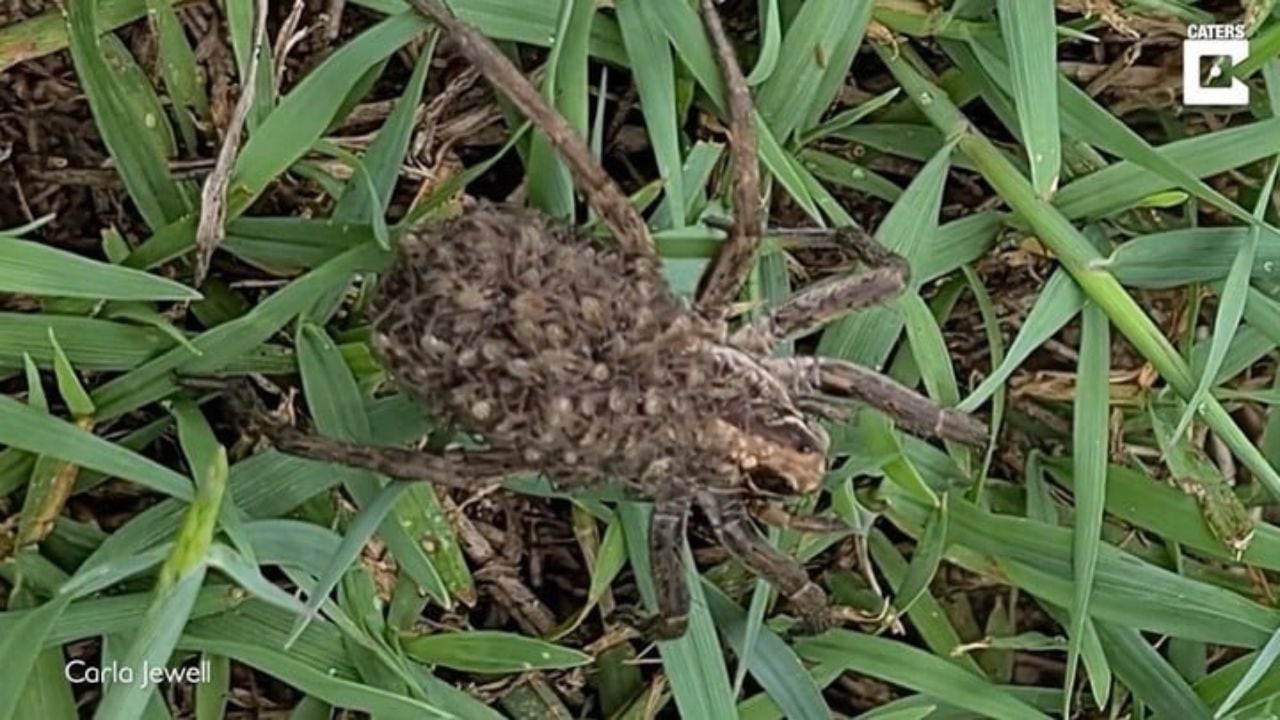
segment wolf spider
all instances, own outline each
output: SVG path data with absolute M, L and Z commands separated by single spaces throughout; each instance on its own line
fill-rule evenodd
M 649 631 L 661 638 L 683 634 L 690 602 L 681 557 L 688 515 L 695 504 L 705 513 L 719 542 L 755 574 L 771 582 L 810 626 L 823 627 L 832 619 L 825 594 L 797 561 L 773 548 L 756 529 L 750 509 L 774 499 L 802 496 L 819 490 L 827 467 L 828 437 L 816 418 L 838 412 L 837 400 L 856 401 L 879 409 L 919 436 L 980 444 L 987 434 L 982 422 L 949 409 L 870 369 L 829 357 L 773 357 L 772 349 L 852 311 L 887 301 L 907 287 L 909 265 L 855 227 L 827 231 L 866 266 L 863 272 L 817 283 L 748 322 L 733 323 L 732 305 L 753 265 L 761 236 L 760 179 L 750 93 L 711 0 L 702 0 L 701 14 L 727 86 L 734 217 L 688 307 L 668 290 L 645 222 L 579 137 L 489 40 L 433 0 L 412 0 L 412 5 L 451 35 L 459 50 L 543 132 L 570 168 L 575 184 L 614 242 L 602 247 L 575 224 L 511 205 L 480 204 L 453 218 L 416 230 L 403 240 L 392 268 L 381 277 L 369 309 L 375 350 L 399 387 L 442 420 L 483 440 L 480 448 L 427 451 L 369 446 L 311 435 L 282 423 L 266 424 L 266 434 L 282 452 L 470 490 L 518 472 L 539 473 L 564 490 L 602 484 L 609 476 L 621 480 L 630 497 L 652 502 L 650 560 L 657 590 L 657 619 Z M 760 517 L 777 522 L 777 509 Z

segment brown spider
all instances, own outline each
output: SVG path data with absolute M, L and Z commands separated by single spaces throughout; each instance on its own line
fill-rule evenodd
M 701 282 L 690 310 L 667 289 L 646 224 L 576 134 L 490 41 L 432 0 L 413 0 L 413 5 L 451 35 L 462 54 L 547 135 L 571 169 L 578 188 L 615 240 L 615 247 L 599 247 L 575 226 L 517 206 L 480 204 L 456 218 L 417 230 L 404 239 L 391 269 L 381 278 L 370 308 L 374 347 L 398 385 L 440 418 L 483 439 L 483 449 L 433 452 L 349 444 L 278 425 L 266 429 L 274 444 L 285 453 L 375 470 L 389 476 L 473 489 L 517 472 L 539 472 L 561 488 L 589 487 L 617 477 L 634 498 L 653 501 L 650 555 L 659 603 L 653 634 L 671 638 L 684 632 L 689 603 L 681 561 L 687 515 L 695 504 L 705 512 L 719 541 L 755 573 L 773 583 L 811 626 L 823 627 L 830 618 L 825 594 L 796 561 L 769 545 L 753 524 L 747 507 L 770 498 L 802 496 L 819 490 L 826 471 L 829 441 L 822 427 L 800 409 L 831 407 L 832 398 L 854 399 L 884 411 L 907 429 L 926 437 L 981 443 L 987 434 L 982 422 L 946 408 L 870 369 L 825 357 L 774 357 L 769 352 L 782 340 L 805 334 L 851 311 L 885 301 L 905 288 L 909 266 L 855 227 L 830 232 L 870 269 L 819 283 L 785 301 L 759 319 L 730 328 L 730 307 L 751 268 L 760 238 L 760 183 L 750 93 L 711 1 L 702 0 L 702 16 L 729 88 L 730 146 L 735 176 L 733 225 Z

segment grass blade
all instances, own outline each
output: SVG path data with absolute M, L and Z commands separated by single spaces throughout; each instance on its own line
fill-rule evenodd
M 772 74 L 777 66 L 781 43 L 781 19 L 779 13 L 778 0 L 760 0 L 760 19 L 763 37 L 759 54 L 755 65 L 745 79 L 750 86 L 756 86 L 768 79 Z
M 183 628 L 189 620 L 206 573 L 206 562 L 227 482 L 228 471 L 225 451 L 219 446 L 211 468 L 195 468 L 196 473 L 204 477 L 195 499 L 189 507 L 171 553 L 161 568 L 156 585 L 156 594 L 139 628 L 130 640 L 120 665 L 144 672 L 164 666 L 172 653 Z M 155 675 L 149 674 L 146 681 L 116 683 L 111 686 L 96 709 L 94 717 L 109 720 L 120 717 L 139 717 L 152 697 Z
M 688 630 L 683 637 L 661 642 L 657 646 L 681 716 L 696 718 L 734 717 L 735 709 L 728 673 L 702 589 L 701 581 L 694 568 L 691 553 L 685 552 L 685 564 L 691 599 Z M 649 608 L 655 607 L 653 581 L 649 568 L 648 530 L 649 506 L 625 502 L 618 510 L 622 519 L 627 549 L 642 597 Z
M 552 669 L 567 669 L 593 663 L 593 658 L 585 653 L 544 641 L 504 632 L 472 630 L 465 632 L 441 633 L 402 636 L 401 643 L 407 655 L 427 665 L 437 665 L 470 672 L 503 674 Z
M 236 611 L 207 617 L 188 626 L 179 641 L 180 649 L 223 655 L 257 669 L 331 705 L 396 720 L 419 720 L 423 718 L 490 717 L 479 703 L 470 703 L 466 710 L 446 711 L 434 702 L 404 696 L 367 685 L 359 681 L 342 642 L 341 632 L 330 623 L 319 622 L 312 625 L 296 642 L 292 651 L 283 648 L 292 614 L 252 599 L 242 604 Z
M 43 649 L 37 658 L 25 685 L 23 694 L 18 704 L 28 716 L 37 717 L 43 720 L 75 720 L 79 717 L 70 681 L 66 678 L 68 662 L 60 647 Z
M 550 633 L 548 639 L 557 640 L 571 632 L 579 626 L 609 589 L 613 581 L 626 563 L 626 550 L 623 538 L 623 530 L 620 520 L 615 516 L 609 523 L 596 551 L 595 561 L 591 570 L 591 577 L 586 600 L 582 608 L 571 618 Z M 588 516 L 588 520 L 594 525 L 595 519 Z M 583 510 L 582 515 L 588 514 Z
M 593 0 L 560 0 L 560 17 L 547 63 L 547 69 L 543 81 L 542 94 L 580 136 L 587 137 L 589 109 L 587 79 L 588 43 L 591 25 L 597 6 Z M 528 155 L 527 184 L 530 204 L 555 217 L 572 217 L 574 210 L 574 186 L 568 169 L 544 134 L 535 131 Z
M 1183 167 L 1171 161 L 1151 147 L 1141 136 L 1110 113 L 1085 92 L 1059 76 L 1057 80 L 1059 103 L 1064 132 L 1069 136 L 1082 140 L 1132 162 L 1238 219 L 1253 225 L 1258 223 L 1246 211 Z M 996 82 L 1005 88 L 1009 86 L 1009 71 L 993 38 L 975 37 L 972 47 Z
M 146 0 L 147 17 L 158 42 L 158 62 L 165 87 L 172 102 L 174 116 L 186 147 L 193 151 L 197 149 L 196 126 L 188 113 L 194 113 L 202 118 L 209 113 L 209 104 L 200 81 L 196 57 L 188 41 L 181 22 L 172 4 L 165 0 Z
M 5 396 L 0 396 L 0 443 L 32 453 L 55 458 L 109 475 L 126 479 L 170 496 L 188 500 L 193 497 L 189 480 L 149 459 L 100 438 L 75 425 L 49 415 Z
M 13 544 L 19 548 L 43 542 L 52 532 L 65 505 L 74 490 L 79 470 L 77 465 L 40 456 L 35 462 L 18 519 L 18 530 Z M 56 381 L 60 396 L 74 419 L 76 426 L 88 432 L 93 430 L 95 409 L 74 370 L 59 345 L 55 334 L 50 329 L 49 342 L 53 350 Z M 40 385 L 39 375 L 29 357 L 24 355 L 29 391 L 29 406 L 47 412 L 47 402 Z
M 666 206 L 670 210 L 681 207 L 685 196 L 683 163 L 680 150 L 675 77 L 675 68 L 669 43 L 646 3 L 624 2 L 616 5 L 619 23 L 625 43 L 651 144 L 664 183 L 665 195 L 673 201 Z M 672 211 L 665 219 L 668 227 L 679 228 L 686 226 L 686 214 Z
M 93 260 L 32 241 L 0 237 L 0 292 L 23 293 L 39 296 L 129 301 L 185 301 L 202 299 L 199 292 L 171 280 L 139 271 Z
M 936 697 L 946 698 L 947 703 L 985 717 L 995 717 L 1011 720 L 1046 720 L 1048 716 L 996 686 L 939 658 L 900 642 L 844 630 L 835 630 L 818 637 L 798 641 L 796 647 L 801 656 L 810 661 L 842 667 L 849 671 L 866 674 L 894 684 Z
M 787 718 L 818 720 L 832 717 L 832 713 L 822 696 L 819 688 L 792 649 L 777 634 L 762 628 L 756 637 L 750 653 L 744 653 L 744 632 L 749 621 L 748 614 L 712 583 L 703 583 L 703 589 L 711 611 L 722 633 L 739 656 L 748 655 L 747 669 Z
M 1158 288 L 1178 287 L 1196 282 L 1213 282 L 1226 278 L 1251 239 L 1252 229 L 1238 226 L 1186 228 L 1142 235 L 1123 243 L 1107 258 L 1106 265 L 1122 283 L 1131 287 Z M 1251 272 L 1254 280 L 1275 281 L 1280 263 L 1280 237 L 1264 227 L 1258 237 Z
M 19 702 L 23 697 L 27 679 L 34 666 L 47 637 L 51 634 L 52 628 L 71 601 L 70 595 L 60 595 L 38 608 L 24 612 L 19 620 L 0 634 L 0 652 L 6 660 L 6 672 L 0 675 L 0 720 L 15 720 L 19 718 Z
M 1161 717 L 1206 720 L 1210 718 L 1209 710 L 1166 660 L 1136 630 L 1106 622 L 1094 622 L 1111 664 L 1120 680 L 1128 686 L 1136 697 Z
M 913 180 L 901 198 L 892 208 L 875 233 L 876 239 L 889 249 L 901 254 L 915 269 L 926 249 L 925 240 L 933 235 L 937 227 L 937 217 L 948 172 L 953 145 L 947 144 L 935 154 Z M 903 328 L 903 320 L 890 306 L 863 311 L 832 324 L 822 333 L 816 354 L 837 357 L 873 367 L 883 366 Z
M 928 648 L 935 654 L 978 676 L 982 675 L 983 671 L 974 660 L 971 653 L 957 653 L 953 651 L 963 643 L 961 637 L 946 615 L 942 606 L 926 586 L 905 616 L 915 628 Z M 868 538 L 868 548 L 877 568 L 884 574 L 895 594 L 900 595 L 909 565 L 890 540 L 880 530 L 872 530 Z
M 683 0 L 651 0 L 645 4 L 670 40 L 680 58 L 723 117 L 725 110 L 725 88 L 714 55 L 699 18 L 691 5 Z M 779 138 L 772 131 L 770 125 L 758 111 L 755 120 L 760 148 L 761 161 L 792 197 L 815 221 L 821 218 L 811 198 L 799 166 L 784 150 Z M 776 82 L 776 73 L 771 75 L 770 82 Z
M 343 45 L 305 78 L 279 104 L 248 139 L 238 156 L 228 192 L 228 220 L 237 217 L 268 185 L 306 152 L 332 123 L 344 100 L 370 69 L 376 66 L 427 27 L 426 21 L 410 11 L 384 20 Z
M 954 406 L 960 401 L 959 392 L 948 348 L 940 325 L 949 309 L 943 308 L 936 317 L 928 304 L 916 294 L 912 293 L 899 298 L 898 304 L 903 312 L 911 359 L 915 366 L 929 396 L 945 406 Z M 946 443 L 948 451 L 959 467 L 969 473 L 972 463 L 972 450 L 957 443 Z M 895 368 L 892 374 L 910 384 L 918 382 L 915 378 L 905 379 Z
M 160 595 L 148 610 L 140 629 L 131 641 L 128 650 L 118 661 L 121 667 L 158 669 L 165 665 L 191 613 L 204 576 L 203 570 L 191 573 Z M 152 697 L 154 679 L 144 683 L 140 678 L 137 682 L 119 682 L 111 685 L 98 706 L 94 715 L 95 720 L 108 720 L 125 717 L 141 717 L 146 706 Z
M 250 82 L 255 84 L 252 106 L 246 120 L 246 126 L 251 132 L 259 126 L 275 105 L 276 95 L 274 84 L 274 59 L 269 52 L 262 52 L 257 59 L 255 77 L 248 78 L 251 68 L 252 53 L 255 43 L 255 25 L 256 13 L 254 0 L 228 0 L 224 6 L 228 32 L 236 64 L 236 68 L 241 87 L 247 87 Z
M 271 183 L 307 153 L 331 125 L 353 91 L 365 81 L 371 69 L 381 66 L 391 54 L 429 26 L 416 12 L 405 12 L 378 23 L 328 56 L 322 64 L 306 76 L 261 123 L 247 140 L 237 156 L 226 199 L 228 223 L 240 216 Z M 127 261 L 130 266 L 145 267 L 179 255 L 195 246 L 195 216 L 179 213 L 152 227 L 157 232 L 136 249 Z
M 229 659 L 223 656 L 208 654 L 202 654 L 199 661 L 211 669 L 211 677 L 197 685 L 195 689 L 195 720 L 225 720 L 227 705 L 230 695 L 231 668 Z
M 1280 621 L 1280 612 L 1264 607 L 1231 590 L 1178 574 L 1142 560 L 1105 542 L 1100 546 L 1090 610 L 1094 618 L 1148 631 L 1243 647 L 1261 647 Z M 951 561 L 978 572 L 992 572 L 990 562 L 998 562 L 1001 575 L 1056 605 L 1069 608 L 1073 592 L 1070 530 L 1019 517 L 990 513 L 952 495 L 950 502 Z M 886 514 L 896 524 L 917 536 L 932 508 L 891 484 L 881 486 L 887 505 Z M 985 563 L 971 553 L 989 558 Z
M 385 216 L 414 128 L 415 114 L 434 54 L 437 35 L 433 34 L 427 45 L 423 48 L 404 90 L 365 154 L 357 172 L 369 179 L 373 193 L 363 189 L 355 176 L 345 186 L 330 217 L 336 221 L 363 223 L 372 223 L 375 216 Z M 380 206 L 373 206 L 372 197 L 380 199 Z
M 1247 240 L 1241 246 L 1227 276 L 1218 307 L 1208 358 L 1203 368 L 1198 385 L 1190 398 L 1173 434 L 1174 439 L 1181 437 L 1200 408 L 1216 381 L 1229 347 L 1239 326 L 1248 294 L 1262 226 L 1256 223 L 1250 230 Z M 1271 201 L 1272 192 L 1280 166 L 1280 157 L 1273 162 L 1254 211 L 1254 217 L 1261 222 Z
M 1186 435 L 1173 435 L 1174 418 L 1179 406 L 1160 406 L 1154 402 L 1149 405 L 1149 416 L 1156 441 L 1169 471 L 1169 476 L 1180 489 L 1196 498 L 1204 524 L 1221 545 L 1231 551 L 1233 558 L 1238 560 L 1249 548 L 1257 532 L 1257 522 L 1235 492 L 1219 466 L 1213 463 L 1206 452 Z
M 235 583 L 250 596 L 297 614 L 305 614 L 306 608 L 297 597 L 268 580 L 260 571 L 256 564 L 229 547 L 220 543 L 214 543 L 207 554 L 207 559 L 209 566 L 218 570 Z M 297 560 L 290 558 L 290 565 Z M 316 572 L 324 570 L 322 565 Z
M 118 167 L 121 178 L 140 213 L 152 229 L 160 228 L 191 210 L 191 190 L 172 179 L 167 166 L 168 149 L 159 143 L 145 141 L 156 139 L 154 134 L 138 133 L 138 129 L 166 125 L 150 87 L 138 92 L 139 86 L 128 83 L 106 58 L 110 54 L 122 61 L 114 67 L 128 67 L 134 65 L 132 58 L 113 34 L 98 35 L 96 2 L 90 0 L 74 0 L 67 4 L 67 25 L 71 56 L 100 133 Z
M 1280 630 L 1278 630 L 1258 654 L 1249 667 L 1246 673 L 1232 689 L 1230 693 L 1214 713 L 1214 720 L 1225 717 L 1245 695 L 1269 673 L 1272 666 L 1280 655 Z
M 1274 118 L 1168 143 L 1153 150 L 1166 161 L 1197 177 L 1206 177 L 1252 163 L 1271 155 L 1280 139 L 1280 118 Z M 1094 219 L 1107 216 L 1139 204 L 1143 199 L 1180 186 L 1175 182 L 1151 172 L 1137 162 L 1125 160 L 1084 176 L 1064 186 L 1055 198 L 1055 205 L 1067 217 L 1075 219 Z
M 1055 7 L 1052 0 L 998 0 L 998 14 L 1008 56 L 1012 59 L 1012 85 L 1022 140 L 1029 160 L 1032 184 L 1040 197 L 1048 199 L 1057 188 L 1061 163 L 1061 147 L 1058 112 L 1055 17 Z
M 94 390 L 91 396 L 99 409 L 99 419 L 103 421 L 169 395 L 178 389 L 172 378 L 175 371 L 194 375 L 216 372 L 260 345 L 301 312 L 309 307 L 336 283 L 345 283 L 352 272 L 375 269 L 388 260 L 386 254 L 373 244 L 357 246 L 336 257 L 278 291 L 240 318 L 217 326 L 193 339 L 192 344 L 203 354 L 196 356 L 184 347 L 174 348 L 123 375 L 105 383 Z
M 787 27 L 782 39 L 778 61 L 768 79 L 758 87 L 757 104 L 759 112 L 777 139 L 784 143 L 816 113 L 822 113 L 831 102 L 830 78 L 842 79 L 846 76 L 871 16 L 872 3 L 841 0 L 811 0 L 802 5 Z
M 1072 555 L 1074 590 L 1071 606 L 1067 668 L 1064 684 L 1064 717 L 1070 717 L 1070 705 L 1087 622 L 1099 548 L 1106 493 L 1106 474 L 1109 444 L 1109 419 L 1111 343 L 1108 317 L 1094 303 L 1084 306 L 1083 324 L 1073 417 L 1072 457 L 1077 479 L 1075 523 L 1072 536 Z
M 900 89 L 894 88 L 870 99 L 848 110 L 841 112 L 830 119 L 800 134 L 797 140 L 797 144 L 803 146 L 846 130 L 866 117 L 883 109 L 900 94 Z
M 309 590 L 305 614 L 296 618 L 285 642 L 286 648 L 293 645 L 302 635 L 343 575 L 359 556 L 364 547 L 382 522 L 390 513 L 395 503 L 408 487 L 408 483 L 394 483 L 382 488 L 370 503 L 361 508 L 349 525 L 340 545 L 332 557 L 325 571 Z
M 947 494 L 940 496 L 940 503 L 929 515 L 911 561 L 901 579 L 894 598 L 894 610 L 900 615 L 908 613 L 920 597 L 925 594 L 937 571 L 946 548 L 948 519 L 947 506 Z
M 407 494 L 395 504 L 392 515 L 382 523 L 380 534 L 400 567 L 435 600 L 446 607 L 451 605 L 449 589 L 457 590 L 459 598 L 474 599 L 475 592 L 460 546 L 432 488 L 414 483 L 396 483 L 405 485 Z M 325 331 L 309 323 L 300 327 L 297 344 L 304 391 L 320 433 L 352 442 L 372 442 L 373 438 L 363 396 L 342 354 Z M 345 486 L 360 507 L 372 504 L 388 481 L 385 477 L 370 472 L 359 472 L 348 479 Z M 438 566 L 433 561 L 433 555 L 445 561 Z M 423 545 L 433 546 L 433 554 L 429 555 Z M 449 571 L 449 581 L 442 577 L 441 570 Z
M 1004 199 L 1030 223 L 1040 239 L 1048 245 L 1090 298 L 1103 308 L 1116 326 L 1185 399 L 1194 393 L 1195 380 L 1178 352 L 1134 299 L 1128 295 L 1112 275 L 1099 266 L 1100 257 L 1088 239 L 1063 216 L 1037 196 L 1030 184 L 992 144 L 972 127 L 939 89 L 926 80 L 903 60 L 881 50 L 880 56 L 924 113 L 944 131 L 957 133 L 959 146 L 975 163 Z M 1280 497 L 1280 475 L 1216 399 L 1209 397 L 1203 406 L 1206 421 L 1232 451 L 1276 497 Z

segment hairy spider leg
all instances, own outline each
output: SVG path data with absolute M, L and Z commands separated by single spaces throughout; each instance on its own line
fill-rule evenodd
M 759 353 L 770 353 L 778 343 L 807 334 L 853 311 L 880 304 L 900 294 L 909 284 L 910 268 L 905 259 L 882 246 L 863 230 L 854 226 L 828 229 L 778 230 L 779 235 L 821 235 L 833 238 L 836 244 L 852 251 L 866 267 L 864 271 L 832 279 L 805 289 L 784 301 L 759 318 L 735 331 L 730 340 L 732 344 Z
M 797 514 L 766 501 L 751 502 L 748 507 L 750 514 L 759 521 L 767 525 L 803 533 L 825 533 L 848 532 L 854 530 L 849 525 L 836 518 Z
M 808 577 L 807 571 L 796 560 L 773 547 L 755 526 L 745 505 L 737 494 L 698 493 L 698 504 L 706 513 L 718 541 L 753 573 L 773 585 L 783 596 L 810 629 L 821 630 L 831 625 L 833 617 L 824 591 Z
M 436 453 L 381 446 L 368 446 L 305 433 L 272 417 L 247 381 L 239 380 L 223 386 L 222 390 L 234 416 L 243 420 L 249 433 L 260 433 L 279 451 L 289 455 L 373 471 L 398 480 L 415 481 L 428 481 L 441 486 L 473 490 L 499 484 L 506 476 L 528 470 L 511 452 L 488 450 L 452 450 Z
M 832 358 L 807 356 L 780 358 L 761 358 L 762 362 L 798 394 L 821 394 L 854 400 L 883 412 L 905 429 L 921 437 L 951 440 L 977 446 L 984 444 L 988 438 L 988 428 L 983 422 L 965 413 L 946 407 L 887 376 L 851 362 Z
M 653 259 L 656 255 L 646 223 L 620 188 L 597 161 L 584 140 L 555 109 L 550 106 L 524 74 L 485 36 L 471 26 L 459 20 L 437 0 L 410 0 L 410 4 L 418 11 L 446 31 L 456 42 L 460 52 L 545 135 L 564 160 L 576 185 L 591 208 L 596 212 L 622 249 L 630 254 Z
M 656 498 L 650 522 L 650 564 L 656 595 L 657 613 L 646 629 L 646 634 L 657 639 L 671 639 L 683 635 L 687 627 L 690 604 L 690 595 L 685 576 L 683 556 L 688 516 L 691 508 L 692 496 L 684 485 L 671 483 Z
M 321 436 L 308 434 L 291 427 L 282 427 L 270 434 L 273 447 L 286 454 L 373 471 L 397 480 L 412 481 L 428 481 L 437 486 L 465 489 L 472 491 L 499 484 L 506 476 L 520 472 L 524 469 L 513 464 L 513 455 L 507 452 L 487 450 L 470 451 L 453 450 L 437 453 L 382 446 L 370 446 L 344 442 Z
M 753 265 L 760 241 L 761 225 L 760 173 L 758 159 L 758 144 L 753 115 L 754 106 L 747 83 L 714 5 L 714 0 L 701 0 L 701 13 L 706 31 L 714 49 L 726 87 L 729 124 L 729 146 L 734 175 L 733 190 L 734 218 L 728 234 L 700 281 L 695 307 L 704 316 L 717 320 L 722 319 L 737 296 Z

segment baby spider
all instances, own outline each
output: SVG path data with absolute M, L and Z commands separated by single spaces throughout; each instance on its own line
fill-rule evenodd
M 474 489 L 514 473 L 540 473 L 561 489 L 583 488 L 616 478 L 635 499 L 653 501 L 650 554 L 658 604 L 654 635 L 676 637 L 685 630 L 689 601 L 681 560 L 687 517 L 695 504 L 705 513 L 719 542 L 749 569 L 774 584 L 809 626 L 826 627 L 831 617 L 825 593 L 795 560 L 772 547 L 757 530 L 748 507 L 818 491 L 827 468 L 829 439 L 817 419 L 802 411 L 831 406 L 836 398 L 872 405 L 920 436 L 978 444 L 987 436 L 982 422 L 940 405 L 874 370 L 827 357 L 773 357 L 770 350 L 852 311 L 886 301 L 907 287 L 909 265 L 855 227 L 831 231 L 831 237 L 861 260 L 865 270 L 806 288 L 754 321 L 734 324 L 730 309 L 754 262 L 761 235 L 760 181 L 751 95 L 711 1 L 702 0 L 701 15 L 726 82 L 735 216 L 689 307 L 668 290 L 645 222 L 568 124 L 490 41 L 433 0 L 411 0 L 414 6 L 451 35 L 459 50 L 547 136 L 572 171 L 575 184 L 615 241 L 602 247 L 574 224 L 511 205 L 481 204 L 456 217 L 420 228 L 403 239 L 392 267 L 381 277 L 369 308 L 375 350 L 398 386 L 438 418 L 483 440 L 480 449 L 426 451 L 350 444 L 277 424 L 263 428 L 278 449 L 289 454 L 365 468 L 390 476 Z

